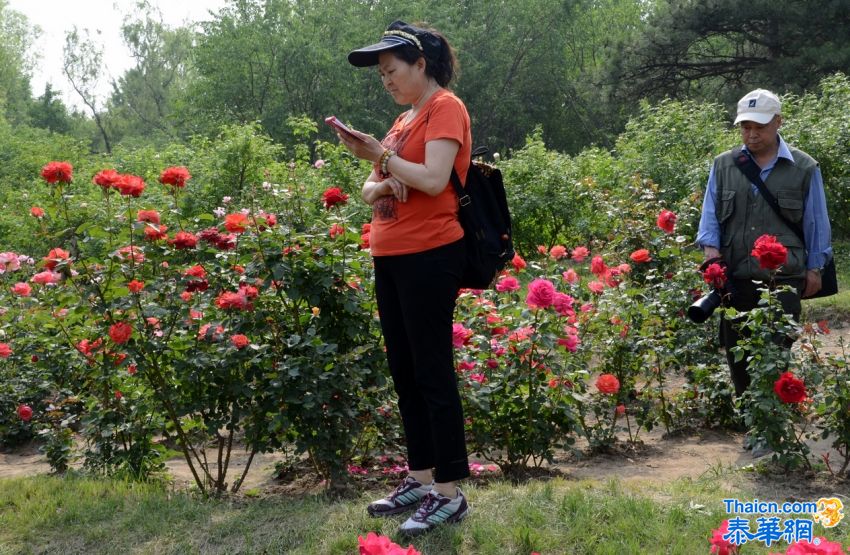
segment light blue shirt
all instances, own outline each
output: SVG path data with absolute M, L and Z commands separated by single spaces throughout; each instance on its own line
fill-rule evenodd
M 828 217 L 822 176 L 819 167 L 816 167 L 811 178 L 809 190 L 805 200 L 802 224 L 807 254 L 807 269 L 821 268 L 832 258 L 831 235 L 831 228 Z M 696 242 L 701 247 L 712 247 L 720 249 L 720 228 L 715 212 L 717 188 L 714 164 L 712 165 L 709 175 Z M 777 157 L 761 169 L 760 175 L 763 182 L 767 179 L 779 158 L 784 158 L 794 163 L 792 153 L 780 135 Z M 760 194 L 757 186 L 751 185 L 755 195 Z M 747 151 L 745 145 L 742 150 Z

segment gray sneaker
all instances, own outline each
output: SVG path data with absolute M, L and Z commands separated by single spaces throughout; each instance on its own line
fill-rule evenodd
M 468 515 L 469 509 L 465 496 L 458 487 L 457 496 L 453 499 L 443 496 L 432 490 L 424 498 L 416 513 L 409 518 L 400 526 L 399 533 L 408 536 L 415 536 L 429 531 L 440 524 L 458 522 Z
M 415 509 L 423 498 L 432 490 L 432 484 L 424 485 L 409 476 L 390 494 L 386 497 L 372 503 L 366 508 L 370 516 L 377 517 L 389 516 L 406 512 Z

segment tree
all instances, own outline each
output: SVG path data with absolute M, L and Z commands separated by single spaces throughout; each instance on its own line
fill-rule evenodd
M 67 134 L 71 132 L 72 127 L 67 108 L 62 101 L 59 96 L 50 83 L 46 83 L 43 95 L 33 100 L 29 110 L 30 125 L 41 128 L 47 129 L 53 132 Z
M 174 112 L 176 99 L 186 84 L 193 41 L 193 33 L 189 28 L 183 27 L 173 29 L 163 24 L 161 12 L 146 0 L 137 2 L 135 11 L 126 17 L 121 29 L 124 40 L 137 64 L 123 74 L 114 85 L 114 89 L 108 104 L 111 124 L 123 128 L 123 134 L 143 137 L 149 140 L 157 135 L 167 139 L 175 138 Z
M 611 80 L 619 84 L 619 93 L 627 98 L 695 95 L 728 101 L 737 98 L 745 90 L 757 86 L 782 91 L 803 91 L 815 85 L 827 74 L 850 69 L 850 0 L 816 0 L 808 2 L 775 2 L 768 0 L 737 1 L 733 0 L 670 0 L 659 2 L 649 18 L 645 31 L 635 40 L 622 43 L 623 55 L 611 73 Z
M 29 102 L 31 98 L 30 76 L 34 63 L 31 53 L 32 43 L 41 31 L 37 28 L 30 26 L 25 16 L 8 8 L 6 0 L 0 0 L 0 108 L 8 120 L 13 123 L 26 123 Z
M 81 37 L 75 25 L 66 35 L 63 53 L 63 71 L 66 77 L 85 105 L 90 110 L 102 139 L 107 153 L 111 152 L 111 146 L 110 135 L 107 131 L 101 107 L 101 101 L 97 90 L 102 72 L 102 48 L 92 41 L 87 30 L 84 31 L 85 37 Z

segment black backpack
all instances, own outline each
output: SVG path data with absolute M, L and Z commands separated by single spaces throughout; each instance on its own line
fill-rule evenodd
M 464 230 L 467 255 L 467 264 L 460 284 L 462 288 L 481 289 L 489 288 L 498 274 L 515 255 L 512 240 L 511 217 L 508 208 L 505 190 L 500 170 L 482 162 L 477 162 L 473 159 L 468 170 L 465 187 L 461 183 L 456 171 L 452 169 L 451 180 L 459 200 L 459 220 Z M 472 153 L 472 157 L 479 156 L 487 152 L 487 148 L 479 148 Z

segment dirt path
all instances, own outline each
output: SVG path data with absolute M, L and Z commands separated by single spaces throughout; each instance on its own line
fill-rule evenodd
M 731 467 L 740 468 L 753 463 L 751 453 L 742 449 L 742 434 L 701 430 L 689 435 L 665 438 L 661 432 L 656 430 L 651 433 L 641 432 L 642 445 L 635 449 L 621 449 L 613 454 L 582 458 L 567 454 L 556 461 L 556 465 L 567 477 L 605 480 L 614 477 L 627 480 L 636 479 L 664 482 L 687 476 L 695 478 L 706 472 Z M 50 469 L 44 457 L 33 444 L 10 452 L 0 452 L 0 478 L 24 476 L 49 473 Z M 274 477 L 275 463 L 285 460 L 281 453 L 256 454 L 241 491 L 256 489 L 276 489 Z M 850 343 L 850 326 L 845 324 L 840 328 L 837 324 L 828 335 L 819 336 L 823 344 L 821 354 L 841 354 L 840 340 Z M 168 470 L 177 484 L 192 484 L 192 476 L 182 456 L 167 461 Z M 228 482 L 232 483 L 242 472 L 247 459 L 247 452 L 237 450 L 232 455 Z M 817 460 L 824 453 L 830 452 L 828 440 L 809 443 Z M 831 453 L 832 461 L 841 460 L 837 453 Z

